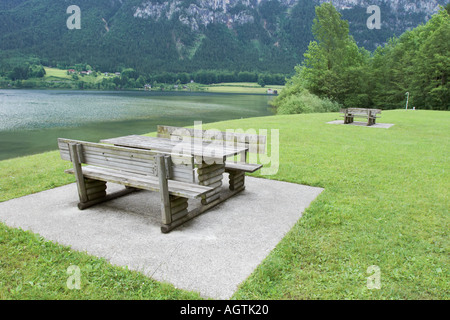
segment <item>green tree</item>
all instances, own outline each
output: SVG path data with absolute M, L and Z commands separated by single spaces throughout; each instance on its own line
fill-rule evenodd
M 14 67 L 12 71 L 8 74 L 8 78 L 9 78 L 14 81 L 17 80 L 25 80 L 29 78 L 31 73 L 31 69 L 29 65 L 24 65 L 26 66 L 18 66 Z
M 258 76 L 258 80 L 257 82 L 261 87 L 265 87 L 266 84 L 264 75 L 260 75 Z
M 349 27 L 348 22 L 341 19 L 341 15 L 331 3 L 324 3 L 320 6 L 316 7 L 316 16 L 314 20 L 312 29 L 315 39 L 310 44 L 307 51 L 304 55 L 305 58 L 301 68 L 296 68 L 296 72 L 300 74 L 293 79 L 298 82 L 300 78 L 302 84 L 307 91 L 320 97 L 330 99 L 351 106 L 369 106 L 370 102 L 368 90 L 365 79 L 365 73 L 370 59 L 370 55 L 366 50 L 358 48 L 355 41 L 349 34 Z
M 450 75 L 450 49 L 449 14 L 444 8 L 437 12 L 425 25 L 421 25 L 414 29 L 406 32 L 398 38 L 393 38 L 383 47 L 377 49 L 371 62 L 371 75 L 372 99 L 375 105 L 384 109 L 390 109 L 404 107 L 406 91 L 410 93 L 410 105 L 419 108 L 449 110 L 450 91 L 448 79 Z
M 135 69 L 129 68 L 125 68 L 127 69 L 123 69 L 121 73 L 122 76 L 125 76 L 130 79 L 137 79 L 139 76 Z
M 144 87 L 144 86 L 146 83 L 145 79 L 141 74 L 141 77 L 140 75 L 136 81 L 136 86 L 139 87 Z
M 449 80 L 450 76 L 450 20 L 449 13 L 445 10 L 441 10 L 439 13 L 433 16 L 426 26 L 430 29 L 427 35 L 425 31 L 421 36 L 423 40 L 416 54 L 415 61 L 415 66 L 410 88 L 414 103 L 419 107 L 429 109 L 433 109 L 450 110 L 450 84 Z

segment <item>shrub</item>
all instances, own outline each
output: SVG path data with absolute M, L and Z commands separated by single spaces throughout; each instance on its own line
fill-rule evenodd
M 337 112 L 342 106 L 336 102 L 330 100 L 326 98 L 322 99 L 305 89 L 304 89 L 298 93 L 289 95 L 278 101 L 275 101 L 273 105 L 277 108 L 277 114 L 290 114 L 309 113 L 332 112 Z

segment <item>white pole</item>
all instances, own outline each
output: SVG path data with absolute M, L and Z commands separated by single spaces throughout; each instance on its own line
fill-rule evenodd
M 409 92 L 407 92 L 406 95 L 407 95 L 406 108 L 405 110 L 408 110 L 408 106 L 409 96 Z

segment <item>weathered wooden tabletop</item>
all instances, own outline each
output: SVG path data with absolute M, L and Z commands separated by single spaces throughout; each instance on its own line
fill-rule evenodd
M 194 157 L 211 158 L 222 159 L 239 154 L 247 149 L 246 147 L 225 145 L 222 141 L 218 142 L 215 142 L 193 139 L 190 142 L 185 140 L 179 141 L 174 141 L 170 139 L 164 138 L 134 135 L 120 137 L 100 140 L 102 143 L 115 144 L 113 145 L 128 147 L 153 150 L 176 154 L 193 155 Z

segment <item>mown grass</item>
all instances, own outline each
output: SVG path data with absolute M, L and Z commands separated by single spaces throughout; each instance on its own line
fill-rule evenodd
M 247 83 L 241 82 L 243 83 L 225 83 L 213 84 L 205 86 L 208 92 L 221 93 L 236 93 L 259 94 L 266 94 L 268 89 L 277 90 L 279 94 L 284 87 L 279 85 L 262 87 L 256 83 Z
M 205 125 L 204 128 L 229 129 L 278 129 L 280 134 L 280 166 L 277 174 L 266 178 L 323 187 L 324 191 L 312 204 L 293 228 L 236 292 L 233 299 L 449 299 L 449 245 L 448 238 L 449 220 L 448 203 L 449 177 L 449 113 L 433 111 L 384 111 L 380 122 L 395 123 L 391 129 L 385 129 L 325 124 L 339 118 L 338 114 L 318 114 L 277 116 L 229 121 Z M 168 284 L 161 284 L 134 272 L 109 265 L 106 261 L 57 245 L 30 233 L 7 227 L 0 224 L 0 299 L 85 299 L 197 299 L 197 294 L 179 290 Z M 73 178 L 62 173 L 70 164 L 60 160 L 57 151 L 0 162 L 0 201 L 51 188 L 71 182 Z M 78 265 L 88 276 L 80 290 L 68 290 L 65 284 L 68 276 L 65 272 L 70 265 Z M 373 265 L 380 267 L 381 290 L 367 288 L 368 267 Z
M 449 299 L 448 241 L 449 219 L 448 204 L 449 176 L 449 134 L 450 114 L 445 112 L 421 111 L 411 112 L 399 111 L 383 112 L 380 122 L 396 124 L 391 129 L 385 129 L 325 124 L 339 118 L 338 114 L 293 115 L 243 120 L 207 125 L 222 130 L 230 127 L 241 128 L 274 128 L 280 131 L 280 168 L 276 175 L 268 178 L 321 187 L 326 189 L 306 211 L 304 216 L 234 295 L 236 299 Z M 367 288 L 367 278 L 373 274 L 366 271 L 370 265 L 379 266 L 381 273 L 381 290 Z
M 71 81 L 73 80 L 72 75 L 68 75 L 66 70 L 54 68 L 45 67 L 46 74 L 43 79 L 45 81 L 66 81 L 70 80 Z M 104 74 L 100 74 L 96 76 L 97 77 L 90 75 L 84 75 L 86 76 L 78 75 L 79 82 L 80 81 L 82 81 L 88 83 L 98 83 L 102 82 L 105 78 Z
M 44 67 L 46 74 L 44 78 L 46 80 L 49 78 L 63 79 L 65 80 L 70 79 L 68 80 L 72 79 L 71 75 L 68 75 L 66 70 L 54 68 Z

